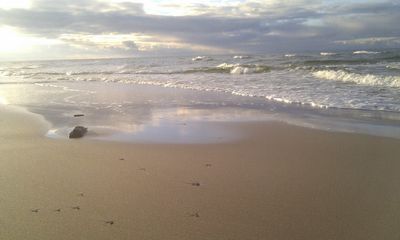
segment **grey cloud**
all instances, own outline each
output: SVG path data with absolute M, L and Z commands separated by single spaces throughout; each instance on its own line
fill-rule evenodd
M 398 13 L 400 9 L 400 3 L 384 1 L 379 1 L 381 2 L 370 2 L 354 4 L 338 5 L 334 6 L 334 9 L 343 13 L 352 14 L 379 14 L 384 13 L 382 14 L 393 13 Z
M 203 4 L 195 4 L 185 7 L 198 14 L 193 16 L 160 16 L 145 14 L 142 3 L 107 3 L 90 0 L 63 0 L 59 1 L 37 0 L 31 9 L 22 9 L 0 10 L 0 24 L 14 26 L 41 37 L 56 38 L 62 34 L 96 34 L 111 33 L 124 34 L 137 33 L 177 39 L 184 43 L 190 43 L 233 51 L 252 52 L 297 51 L 327 48 L 340 48 L 338 41 L 376 37 L 398 37 L 400 33 L 400 4 L 387 2 L 353 3 L 338 4 L 315 0 L 311 1 L 300 0 L 292 2 L 278 1 L 268 4 L 261 1 L 247 1 L 235 7 L 231 6 L 222 6 L 216 7 Z M 138 48 L 135 42 L 128 41 L 121 44 L 127 50 L 134 50 Z M 78 43 L 74 44 L 90 45 L 91 43 Z M 191 50 L 181 50 L 187 52 Z
M 133 32 L 152 33 L 177 33 L 181 32 L 214 33 L 218 33 L 224 31 L 234 31 L 238 29 L 250 29 L 259 24 L 257 19 L 226 18 L 218 17 L 203 17 L 199 16 L 191 17 L 180 17 L 152 16 L 148 15 L 144 16 L 128 14 L 124 12 L 107 12 L 101 13 L 97 12 L 81 11 L 73 13 L 67 12 L 58 12 L 31 10 L 18 10 L 8 11 L 2 10 L 0 13 L 0 22 L 4 24 L 23 28 L 29 31 L 41 33 L 62 33 L 81 32 L 95 34 L 105 32 L 110 32 L 129 33 Z
M 125 48 L 129 50 L 137 50 L 138 48 L 135 42 L 133 41 L 123 41 L 122 43 Z
M 44 11 L 51 11 L 62 12 L 67 10 L 68 12 L 73 13 L 75 12 L 78 13 L 81 11 L 105 12 L 116 11 L 123 11 L 127 13 L 134 14 L 144 14 L 143 8 L 143 4 L 141 3 L 124 2 L 120 3 L 111 3 L 99 2 L 92 0 L 34 0 L 33 3 L 33 9 Z

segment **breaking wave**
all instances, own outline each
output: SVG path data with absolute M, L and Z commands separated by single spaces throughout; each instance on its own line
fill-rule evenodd
M 332 70 L 323 70 L 319 71 L 313 72 L 313 76 L 320 79 L 339 81 L 358 84 L 363 85 L 374 86 L 395 87 L 400 87 L 400 76 L 379 76 L 371 74 L 363 74 L 351 73 L 341 70 L 336 71 Z
M 175 74 L 178 73 L 217 73 L 238 74 L 253 74 L 270 72 L 271 71 L 271 67 L 265 65 L 249 64 L 233 64 L 223 63 L 215 67 L 209 67 L 193 69 L 188 70 L 181 72 L 175 72 Z
M 188 57 L 149 58 L 119 59 L 76 61 L 32 62 L 3 63 L 0 67 L 0 83 L 4 88 L 12 84 L 38 84 L 49 83 L 73 85 L 82 82 L 90 82 L 94 84 L 98 82 L 129 84 L 149 84 L 158 86 L 230 93 L 237 95 L 264 98 L 278 102 L 305 105 L 321 108 L 340 108 L 396 111 L 400 113 L 399 95 L 400 91 L 400 51 L 383 51 L 379 54 L 362 51 L 336 52 L 327 52 L 303 53 L 296 56 L 292 53 L 268 55 L 250 55 L 248 60 L 244 54 L 217 56 L 195 55 Z M 199 60 L 192 61 L 192 56 Z
M 263 65 L 253 64 L 255 65 L 245 64 L 244 65 L 238 64 L 228 64 L 224 63 L 219 65 L 218 64 L 217 68 L 227 70 L 225 71 L 229 71 L 230 74 L 244 74 L 261 73 L 265 73 L 271 71 L 271 67 Z

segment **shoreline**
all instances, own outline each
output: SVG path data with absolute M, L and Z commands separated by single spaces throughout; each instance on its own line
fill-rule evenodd
M 13 93 L 20 90 L 38 92 L 33 99 L 26 99 L 6 94 L 7 88 L 0 95 L 11 104 L 21 106 L 29 111 L 44 117 L 52 126 L 48 135 L 55 138 L 62 138 L 77 125 L 85 125 L 99 132 L 98 138 L 106 140 L 139 142 L 143 140 L 152 142 L 146 137 L 158 131 L 166 135 L 173 133 L 188 131 L 188 137 L 192 140 L 204 133 L 200 129 L 202 124 L 209 125 L 216 125 L 212 122 L 222 123 L 227 122 L 249 122 L 270 121 L 281 122 L 296 126 L 335 132 L 345 132 L 365 134 L 400 139 L 400 127 L 396 126 L 397 115 L 393 113 L 381 113 L 332 109 L 310 109 L 303 107 L 274 103 L 245 97 L 209 92 L 202 92 L 186 89 L 174 89 L 155 86 L 128 84 L 119 83 L 105 84 L 100 82 L 78 83 L 62 82 L 57 84 L 43 85 L 8 86 Z M 84 117 L 75 119 L 71 116 L 78 113 L 85 113 Z M 189 123 L 193 124 L 193 131 L 188 127 L 183 128 L 180 124 L 184 125 Z M 48 103 L 43 93 L 53 100 Z M 135 139 L 134 133 L 139 133 L 139 139 Z M 59 98 L 58 93 L 62 90 L 63 95 Z M 216 141 L 217 136 L 210 136 Z M 203 137 L 202 142 L 208 139 Z M 382 114 L 388 118 L 383 118 Z M 182 136 L 172 136 L 178 138 Z
M 245 137 L 245 133 L 239 131 L 234 127 L 228 128 L 225 126 L 234 125 L 255 125 L 260 124 L 275 125 L 279 125 L 303 129 L 313 131 L 318 131 L 336 134 L 344 134 L 359 135 L 369 137 L 387 138 L 396 140 L 400 140 L 400 128 L 389 125 L 373 125 L 372 123 L 355 121 L 333 119 L 329 118 L 316 118 L 305 120 L 300 117 L 295 118 L 295 115 L 291 115 L 283 116 L 283 114 L 273 113 L 267 114 L 251 109 L 225 109 L 221 108 L 193 109 L 176 108 L 161 110 L 159 119 L 154 122 L 154 120 L 135 127 L 129 131 L 111 127 L 112 126 L 90 128 L 89 133 L 79 140 L 88 141 L 98 141 L 133 144 L 215 144 L 241 141 Z M 37 123 L 41 136 L 47 138 L 55 140 L 69 140 L 68 135 L 75 125 L 69 127 L 55 128 L 53 124 L 42 115 L 31 111 L 25 107 L 9 105 L 0 105 L 0 111 L 8 114 L 12 113 L 29 118 Z M 173 116 L 176 111 L 182 111 L 190 117 L 180 120 Z M 259 119 L 255 119 L 251 114 L 260 115 Z M 245 112 L 245 117 L 239 115 Z M 196 114 L 192 116 L 191 110 Z M 202 114 L 208 116 L 203 118 Z M 217 109 L 217 114 L 213 113 Z M 230 116 L 230 120 L 225 116 Z M 211 135 L 206 133 L 211 131 Z

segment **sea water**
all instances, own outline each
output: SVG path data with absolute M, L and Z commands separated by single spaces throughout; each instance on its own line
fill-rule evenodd
M 77 124 L 85 124 L 97 129 L 104 129 L 105 132 L 136 133 L 150 122 L 154 125 L 172 124 L 185 121 L 220 121 L 272 119 L 309 127 L 340 131 L 361 132 L 400 138 L 398 126 L 400 122 L 400 50 L 373 51 L 357 50 L 344 52 L 327 51 L 314 53 L 293 53 L 266 55 L 183 56 L 175 57 L 43 61 L 19 62 L 0 62 L 0 99 L 2 104 L 11 104 L 25 107 L 31 111 L 43 115 L 54 126 L 53 133 L 61 129 L 67 130 Z M 76 113 L 85 113 L 84 118 L 70 118 Z M 185 118 L 176 112 L 186 112 Z

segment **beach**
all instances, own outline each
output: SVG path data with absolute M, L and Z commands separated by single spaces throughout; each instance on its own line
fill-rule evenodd
M 33 114 L 14 110 L 8 106 L 0 106 L 0 136 L 1 140 L 0 183 L 0 239 L 62 239 L 279 239 L 397 239 L 400 234 L 397 224 L 400 220 L 399 161 L 400 152 L 398 139 L 359 134 L 332 132 L 309 129 L 271 121 L 245 122 L 224 122 L 210 123 L 223 130 L 237 133 L 241 137 L 218 143 L 195 143 L 191 144 L 100 141 L 88 138 L 73 140 L 44 137 L 49 127 L 42 117 Z
M 318 1 L 204 0 L 200 1 L 130 0 L 0 0 L 0 240 L 400 240 L 400 1 Z

